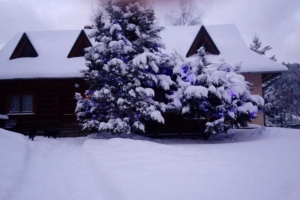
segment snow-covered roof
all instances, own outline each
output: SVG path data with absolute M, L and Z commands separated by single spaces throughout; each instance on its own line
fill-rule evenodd
M 174 53 L 175 50 L 178 53 L 183 56 L 187 56 L 186 55 L 199 31 L 200 31 L 201 26 L 167 26 L 160 34 L 161 37 L 167 48 L 163 51 L 166 53 Z
M 37 53 L 39 57 L 26 57 L 9 60 L 24 33 L 17 33 L 0 51 L 0 79 L 38 78 L 54 78 L 81 77 L 80 70 L 85 68 L 84 57 L 79 57 L 69 58 L 67 57 L 79 35 L 82 30 L 63 30 L 59 31 L 45 31 L 25 32 Z M 235 25 L 207 25 L 204 26 L 220 53 L 219 55 L 210 55 L 209 59 L 216 62 L 225 62 L 234 66 L 242 62 L 242 67 L 241 72 L 248 72 L 252 73 L 259 72 L 278 72 L 288 70 L 285 66 L 273 61 L 250 50 L 244 42 Z M 165 53 L 173 53 L 175 49 L 179 54 L 185 56 L 191 47 L 197 35 L 200 30 L 201 26 L 172 26 L 165 29 L 161 34 L 163 40 L 166 45 Z M 85 34 L 87 35 L 93 30 L 88 30 L 84 29 Z M 89 40 L 92 44 L 95 42 Z
M 84 57 L 79 57 L 69 58 L 67 57 L 79 35 L 82 30 L 63 30 L 59 31 L 43 31 L 27 32 L 25 33 L 28 37 L 39 57 L 26 57 L 9 60 L 24 33 L 17 33 L 0 51 L 0 79 L 36 78 L 48 78 L 77 77 L 81 77 L 80 70 L 84 69 L 85 65 Z M 83 30 L 87 35 L 92 30 Z
M 261 72 L 270 73 L 285 71 L 287 70 L 287 67 L 269 59 L 250 50 L 242 38 L 238 30 L 235 25 L 229 24 L 223 25 L 205 25 L 204 27 L 213 41 L 220 53 L 219 55 L 212 55 L 208 56 L 208 60 L 216 62 L 225 62 L 233 66 L 235 66 L 242 62 L 241 68 L 241 72 L 246 73 L 257 73 Z M 165 53 L 173 53 L 175 49 L 176 51 L 183 56 L 186 56 L 197 35 L 200 30 L 201 26 L 174 26 L 170 27 L 167 27 L 161 34 L 162 39 L 166 45 Z

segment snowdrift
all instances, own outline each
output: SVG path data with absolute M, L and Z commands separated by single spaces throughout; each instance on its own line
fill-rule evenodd
M 268 199 L 277 200 L 300 200 L 300 130 L 273 128 L 266 128 L 262 133 L 261 129 L 233 130 L 227 135 L 216 135 L 209 141 L 196 140 L 162 139 L 149 141 L 142 137 L 137 137 L 133 139 L 118 138 L 104 139 L 92 139 L 91 137 L 50 139 L 37 136 L 33 142 L 16 133 L 0 130 L 0 200 L 30 200 L 34 199 L 51 200 L 80 200 L 84 199 L 93 200 L 151 200 L 155 199 L 172 200 L 206 199 L 210 200 L 221 199 L 264 200 Z
M 2 129 L 0 129 L 0 195 L 1 199 L 9 199 L 9 195 L 10 191 L 19 180 L 24 166 L 27 154 L 27 138 L 20 134 L 12 132 Z

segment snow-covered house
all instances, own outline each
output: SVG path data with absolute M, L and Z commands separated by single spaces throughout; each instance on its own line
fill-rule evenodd
M 62 31 L 49 31 L 17 33 L 0 51 L 0 114 L 4 114 L 9 116 L 9 120 L 6 121 L 6 128 L 11 128 L 23 132 L 29 131 L 33 128 L 37 131 L 57 130 L 75 132 L 81 130 L 74 113 L 76 102 L 74 98 L 75 92 L 83 93 L 88 86 L 81 76 L 80 70 L 84 68 L 84 48 L 92 45 L 93 41 L 87 37 L 89 30 Z M 183 26 L 167 27 L 161 34 L 162 38 L 166 45 L 166 52 L 171 53 L 175 50 L 183 56 L 190 57 L 203 45 L 211 55 L 207 58 L 216 62 L 225 62 L 231 65 L 236 65 L 242 63 L 241 67 L 241 71 L 245 77 L 252 85 L 253 93 L 262 95 L 262 83 L 280 72 L 287 70 L 286 67 L 257 54 L 251 51 L 247 46 L 241 37 L 237 29 L 234 25 L 214 25 L 212 26 Z M 192 123 L 180 126 L 183 132 L 189 128 L 192 130 L 197 129 L 197 124 Z M 262 115 L 254 122 L 260 124 L 264 124 Z M 177 123 L 173 120 L 172 124 Z
M 176 26 L 168 27 L 161 33 L 162 39 L 166 45 L 166 53 L 173 53 L 175 51 L 183 56 L 188 57 L 194 55 L 201 46 L 204 46 L 207 52 L 212 54 L 208 56 L 208 61 L 223 63 L 224 62 L 232 66 L 236 66 L 241 64 L 241 69 L 240 71 L 248 82 L 252 84 L 251 88 L 253 93 L 263 96 L 262 84 L 275 76 L 279 75 L 282 72 L 287 70 L 287 67 L 269 59 L 256 53 L 249 49 L 248 45 L 244 41 L 235 25 L 230 24 L 226 25 L 216 25 L 194 26 Z M 253 123 L 264 125 L 264 116 L 261 114 L 258 118 L 253 121 Z
M 5 114 L 9 116 L 9 120 L 6 121 L 6 128 L 10 128 L 23 132 L 32 131 L 29 129 L 34 129 L 37 131 L 51 131 L 60 130 L 73 132 L 81 130 L 76 120 L 74 112 L 76 101 L 74 98 L 75 92 L 79 92 L 83 93 L 87 87 L 86 83 L 81 77 L 80 70 L 84 68 L 85 64 L 84 55 L 84 48 L 90 46 L 92 42 L 87 36 L 89 30 L 78 30 L 68 31 L 53 31 L 31 32 L 19 33 L 14 36 L 0 51 L 0 114 Z

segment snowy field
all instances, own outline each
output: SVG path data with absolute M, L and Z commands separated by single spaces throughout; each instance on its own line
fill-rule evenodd
M 300 130 L 273 128 L 263 129 L 238 130 L 231 131 L 229 136 L 222 135 L 217 137 L 212 137 L 210 141 L 206 142 L 199 140 L 153 140 L 149 141 L 137 139 L 104 139 L 82 138 L 52 139 L 38 137 L 33 141 L 19 134 L 0 129 L 0 200 L 126 200 L 192 200 L 196 199 L 229 200 L 300 200 Z

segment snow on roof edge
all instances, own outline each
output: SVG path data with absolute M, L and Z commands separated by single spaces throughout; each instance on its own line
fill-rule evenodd
M 203 25 L 209 35 L 220 52 L 219 57 L 223 59 L 228 63 L 233 64 L 237 63 L 239 58 L 242 62 L 241 68 L 242 73 L 252 72 L 253 73 L 274 73 L 286 71 L 288 70 L 287 67 L 275 61 L 273 61 L 266 57 L 258 54 L 252 51 L 247 45 L 241 35 L 236 25 L 234 24 L 222 24 L 218 25 Z M 260 69 L 263 68 L 263 70 Z
M 78 30 L 61 30 L 47 31 L 29 31 L 17 33 L 0 51 L 0 79 L 3 80 L 23 79 L 56 78 L 71 78 L 75 77 L 78 78 L 82 76 L 80 71 L 86 68 L 83 56 L 81 57 L 67 58 L 68 55 L 83 29 Z M 11 55 L 19 43 L 21 38 L 24 33 L 28 36 L 28 38 L 37 52 L 39 56 L 34 58 L 19 58 L 10 60 Z M 84 30 L 85 35 L 88 31 Z M 89 40 L 91 39 L 87 36 Z M 91 44 L 93 44 L 91 40 Z

